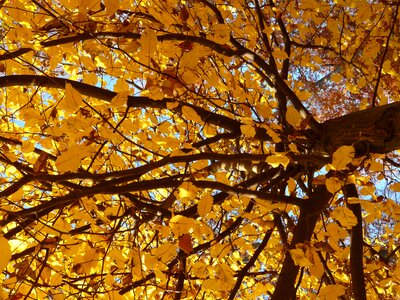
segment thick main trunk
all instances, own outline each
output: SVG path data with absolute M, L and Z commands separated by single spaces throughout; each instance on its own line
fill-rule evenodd
M 354 145 L 356 151 L 359 156 L 363 155 L 369 152 L 378 153 L 387 153 L 400 148 L 400 102 L 394 103 L 369 109 L 359 111 L 352 113 L 333 119 L 327 121 L 323 123 L 323 132 L 320 143 L 319 148 L 327 153 L 332 154 L 338 148 L 343 145 Z
M 290 244 L 290 249 L 294 249 L 298 243 L 307 243 L 310 241 L 320 214 L 329 202 L 332 195 L 328 192 L 325 186 L 317 186 L 309 198 L 300 209 L 300 214 L 297 226 Z M 295 285 L 300 267 L 295 264 L 291 256 L 289 251 L 287 251 L 283 265 L 275 289 L 274 293 L 271 298 L 271 300 L 289 299 L 288 300 L 296 299 L 296 290 Z

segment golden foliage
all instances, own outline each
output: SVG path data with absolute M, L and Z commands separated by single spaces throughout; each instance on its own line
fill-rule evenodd
M 341 145 L 326 145 L 324 121 L 355 111 L 397 101 L 400 94 L 398 3 L 385 1 L 289 1 L 159 0 L 137 1 L 90 0 L 28 1 L 0 1 L 0 142 L 0 299 L 233 299 L 282 298 L 282 291 L 301 299 L 325 299 L 350 298 L 360 291 L 369 299 L 392 299 L 400 292 L 399 249 L 400 189 L 397 153 L 373 153 L 372 141 L 380 141 L 384 144 L 400 135 L 374 123 L 355 134 L 350 126 L 340 139 Z M 359 246 L 362 276 L 355 276 L 355 246 Z M 281 290 L 280 283 L 289 272 L 293 279 Z M 394 131 L 396 121 L 390 117 L 387 122 Z M 361 241 L 356 241 L 358 227 L 362 227 Z

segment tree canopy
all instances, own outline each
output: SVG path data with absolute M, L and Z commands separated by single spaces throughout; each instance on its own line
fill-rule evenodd
M 400 30 L 398 1 L 235 0 L 101 0 L 1 0 L 0 5 L 0 175 L 0 299 L 259 299 L 392 299 L 400 293 L 400 270 L 398 263 L 400 244 L 399 168 L 400 130 Z

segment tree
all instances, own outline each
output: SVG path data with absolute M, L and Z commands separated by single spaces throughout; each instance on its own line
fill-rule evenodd
M 393 299 L 400 289 L 399 248 L 399 158 L 396 150 L 400 148 L 399 59 L 399 1 L 342 1 L 288 0 L 211 1 L 207 0 L 168 1 L 2 0 L 0 4 L 2 41 L 0 56 L 1 117 L 0 264 L 1 299 L 310 299 Z

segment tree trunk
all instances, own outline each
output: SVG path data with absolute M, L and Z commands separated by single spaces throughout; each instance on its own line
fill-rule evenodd
M 353 204 L 348 204 L 349 209 L 353 212 L 357 219 L 357 224 L 352 228 L 351 235 L 350 260 L 350 269 L 351 273 L 352 285 L 353 296 L 355 300 L 366 300 L 366 294 L 364 269 L 363 258 L 363 233 L 362 214 L 361 203 L 355 203 Z M 349 184 L 344 187 L 345 193 L 347 197 L 358 197 L 358 193 L 356 188 L 354 184 Z
M 294 249 L 298 243 L 306 243 L 310 241 L 316 224 L 320 214 L 329 202 L 332 195 L 327 191 L 326 186 L 322 185 L 316 187 L 314 191 L 310 196 L 310 199 L 306 201 L 304 205 L 300 207 L 300 215 L 289 249 Z M 300 267 L 295 264 L 289 252 L 287 250 L 281 271 L 273 294 L 270 300 L 278 300 L 285 299 L 289 300 L 296 299 L 296 291 L 295 286 L 296 280 Z
M 333 119 L 327 121 L 323 123 L 323 131 L 321 141 L 317 148 L 331 155 L 341 146 L 346 145 L 353 145 L 356 150 L 356 155 L 361 156 L 370 152 L 377 153 L 387 153 L 395 150 L 400 149 L 400 102 L 395 103 L 355 112 Z

